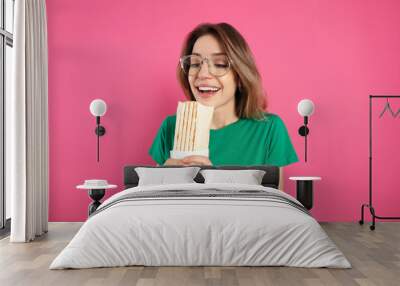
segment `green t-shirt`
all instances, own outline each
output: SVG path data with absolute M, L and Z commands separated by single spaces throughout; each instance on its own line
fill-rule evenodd
M 286 128 L 279 116 L 267 112 L 264 119 L 258 120 L 241 118 L 235 122 L 221 128 L 210 130 L 209 153 L 209 158 L 213 165 L 266 165 L 283 166 L 299 161 L 292 144 Z M 166 160 L 170 158 L 170 152 L 173 148 L 175 131 L 176 115 L 172 115 L 167 117 L 163 122 L 157 134 L 149 151 L 150 156 L 159 164 L 163 165 Z

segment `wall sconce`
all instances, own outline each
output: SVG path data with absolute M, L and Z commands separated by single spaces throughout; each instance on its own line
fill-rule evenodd
M 92 115 L 96 117 L 96 126 L 95 133 L 97 136 L 97 162 L 99 162 L 99 137 L 104 135 L 106 131 L 104 127 L 100 124 L 100 117 L 104 115 L 106 113 L 107 107 L 106 103 L 102 100 L 100 99 L 96 99 L 91 102 L 90 107 L 90 111 Z
M 299 128 L 298 132 L 301 136 L 305 137 L 305 162 L 307 162 L 307 135 L 309 134 L 309 130 L 307 126 L 308 122 L 308 117 L 312 115 L 314 111 L 314 104 L 311 100 L 307 99 L 302 99 L 298 104 L 298 113 L 302 116 L 304 117 L 304 125 Z

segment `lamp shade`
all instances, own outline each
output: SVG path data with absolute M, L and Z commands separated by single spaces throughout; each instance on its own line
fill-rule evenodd
M 95 116 L 102 116 L 106 113 L 107 107 L 106 102 L 101 99 L 96 99 L 92 101 L 90 105 L 90 112 Z
M 298 113 L 303 117 L 312 115 L 314 111 L 314 104 L 311 100 L 307 99 L 302 99 L 298 104 Z

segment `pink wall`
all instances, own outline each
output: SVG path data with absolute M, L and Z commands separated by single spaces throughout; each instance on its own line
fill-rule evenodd
M 300 162 L 286 168 L 285 177 L 296 175 L 318 175 L 324 179 L 315 185 L 315 206 L 312 213 L 321 221 L 354 221 L 359 219 L 359 205 L 367 200 L 368 184 L 368 94 L 400 94 L 400 1 L 345 0 L 239 1 L 151 1 L 60 0 L 47 2 L 49 59 L 50 154 L 50 221 L 85 221 L 89 200 L 85 192 L 74 189 L 76 185 L 88 178 L 103 178 L 121 186 L 123 166 L 127 164 L 154 164 L 146 153 L 164 116 L 175 112 L 177 101 L 184 99 L 175 77 L 175 69 L 184 37 L 197 23 L 226 21 L 234 25 L 244 35 L 253 51 L 270 101 L 270 111 L 279 114 L 286 124 L 299 157 L 303 160 L 303 139 L 296 134 L 302 119 L 297 113 L 297 102 L 304 98 L 311 98 L 316 104 L 316 110 L 310 121 L 309 163 Z M 399 176 L 393 174 L 400 161 L 399 119 L 377 119 L 376 168 L 376 207 L 380 215 L 399 215 L 400 194 L 398 190 Z M 96 98 L 103 98 L 110 107 L 103 121 L 108 133 L 101 139 L 101 163 L 96 162 L 95 120 L 89 112 L 89 103 Z M 295 183 L 286 179 L 286 190 L 294 195 Z M 374 113 L 376 118 L 383 105 L 383 101 Z M 400 109 L 400 100 L 391 104 Z

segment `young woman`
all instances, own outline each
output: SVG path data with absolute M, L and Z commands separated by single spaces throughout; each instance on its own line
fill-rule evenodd
M 211 24 L 207 23 L 198 26 L 186 37 L 177 71 L 178 79 L 188 100 L 197 101 L 202 104 L 215 107 L 210 132 L 209 157 L 201 156 L 189 156 L 179 160 L 170 158 L 169 153 L 173 149 L 176 115 L 169 116 L 164 120 L 148 153 L 158 164 L 173 165 L 259 165 L 266 164 L 280 167 L 299 161 L 291 142 L 286 128 L 279 116 L 266 112 L 266 101 L 261 82 L 261 78 L 256 66 L 251 52 L 245 40 L 237 30 L 227 23 Z M 284 174 L 281 167 L 281 178 Z

